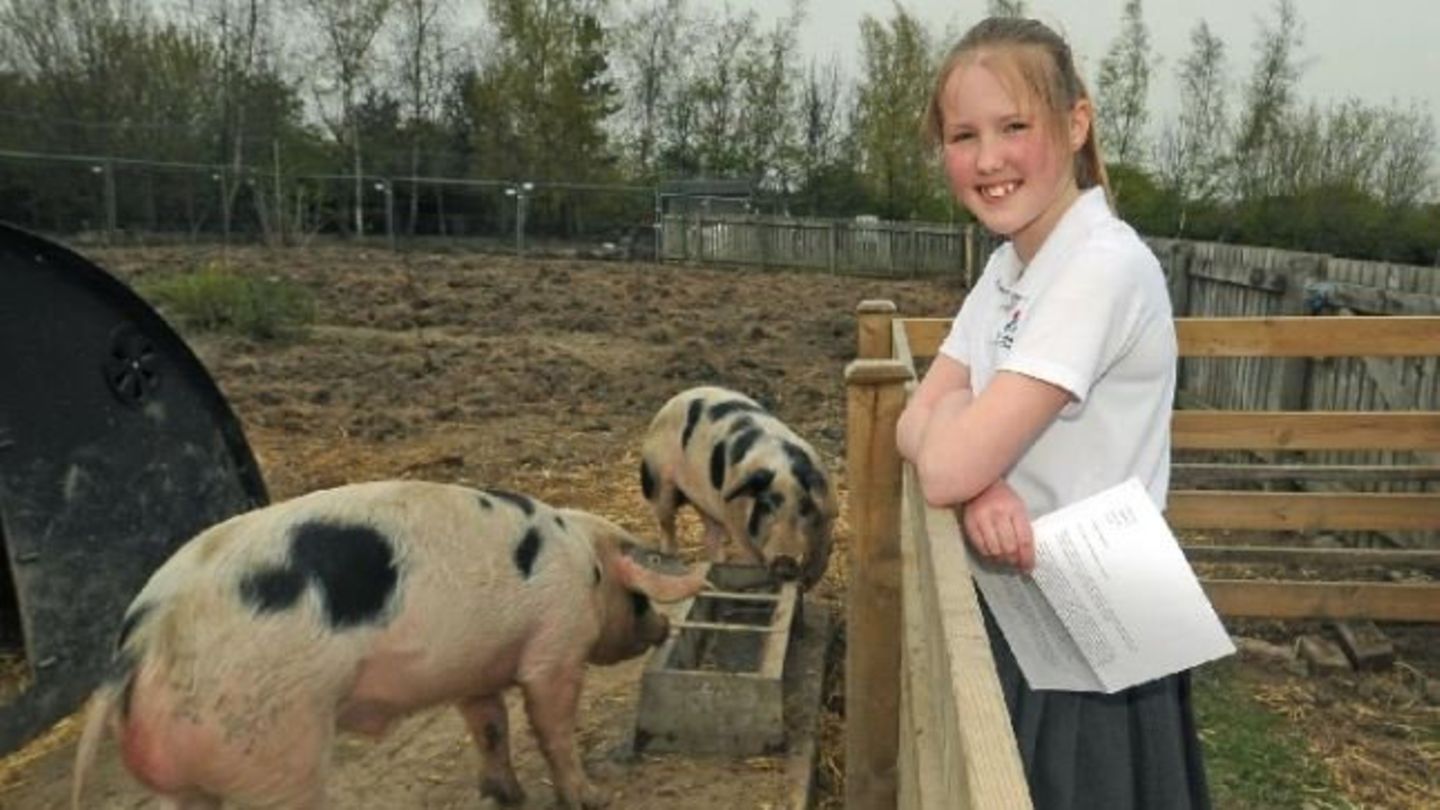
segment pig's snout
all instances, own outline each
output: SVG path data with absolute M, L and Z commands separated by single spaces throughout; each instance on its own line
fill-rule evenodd
M 789 582 L 798 579 L 800 572 L 800 566 L 795 558 L 787 555 L 781 555 L 771 561 L 770 568 L 772 575 L 781 581 Z

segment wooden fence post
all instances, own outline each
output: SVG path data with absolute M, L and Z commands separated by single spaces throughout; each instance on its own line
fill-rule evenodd
M 890 359 L 892 355 L 892 323 L 897 310 L 896 305 L 889 300 L 869 299 L 861 302 L 856 309 L 858 326 L 857 331 L 857 359 Z
M 837 270 L 837 258 L 840 224 L 838 220 L 830 223 L 828 231 L 827 261 L 829 272 L 833 275 Z
M 892 810 L 896 807 L 902 636 L 900 526 L 902 468 L 893 433 L 906 400 L 905 384 L 913 377 L 905 363 L 894 359 L 856 359 L 847 368 L 847 473 L 850 526 L 849 583 L 846 599 L 845 723 L 846 781 L 844 806 L 849 810 Z

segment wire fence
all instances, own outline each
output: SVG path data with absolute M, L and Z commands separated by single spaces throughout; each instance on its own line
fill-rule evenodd
M 557 250 L 647 261 L 655 257 L 657 212 L 669 202 L 658 187 L 647 186 L 429 177 L 395 177 L 364 175 L 301 175 L 255 169 L 238 171 L 223 165 L 150 161 L 97 156 L 45 154 L 0 150 L 0 218 L 21 227 L 83 243 L 152 244 L 183 242 L 262 242 L 274 244 L 304 244 L 320 237 L 373 241 L 397 247 L 403 243 L 451 241 L 498 251 Z

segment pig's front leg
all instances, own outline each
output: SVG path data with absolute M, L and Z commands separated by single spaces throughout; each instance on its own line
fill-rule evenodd
M 493 797 L 502 805 L 515 805 L 524 801 L 525 795 L 513 769 L 509 746 L 508 714 L 502 693 L 469 699 L 456 705 L 483 757 L 480 790 L 482 797 Z
M 527 714 L 540 746 L 548 762 L 555 787 L 563 804 L 568 807 L 590 810 L 606 805 L 605 795 L 588 782 L 575 743 L 576 717 L 584 663 L 576 662 L 570 665 L 558 665 L 535 677 L 522 679 Z
M 725 558 L 724 542 L 728 534 L 725 525 L 702 513 L 701 517 L 704 528 L 703 540 L 708 560 L 713 563 L 723 562 Z

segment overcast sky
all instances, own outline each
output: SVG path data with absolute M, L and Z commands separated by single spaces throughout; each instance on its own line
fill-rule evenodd
M 1355 96 L 1373 104 L 1419 102 L 1435 119 L 1440 112 L 1440 0 L 1297 0 L 1296 7 L 1303 24 L 1301 98 L 1322 103 Z M 1274 20 L 1271 0 L 1144 0 L 1143 10 L 1154 53 L 1164 59 L 1151 83 L 1151 124 L 1171 116 L 1175 107 L 1175 66 L 1189 51 L 1189 33 L 1202 18 L 1225 43 L 1228 75 L 1236 90 L 1249 73 L 1262 20 Z M 1124 0 L 1026 0 L 1026 11 L 1065 34 L 1092 89 L 1100 60 L 1119 31 Z M 888 21 L 893 15 L 893 0 L 809 0 L 800 38 L 805 53 L 825 59 L 834 53 L 852 74 L 859 61 L 859 20 L 865 15 Z M 988 4 L 982 0 L 906 0 L 901 4 L 939 37 L 949 30 L 957 35 L 982 16 Z M 766 21 L 776 19 L 788 4 L 780 0 L 729 0 L 736 9 L 756 9 Z

